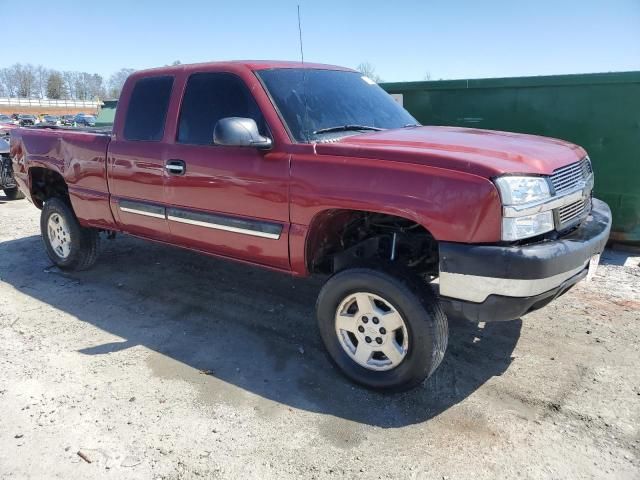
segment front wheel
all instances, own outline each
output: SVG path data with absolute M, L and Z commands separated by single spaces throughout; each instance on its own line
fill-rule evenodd
M 71 207 L 60 198 L 52 198 L 46 201 L 42 210 L 40 223 L 42 237 L 47 254 L 53 263 L 63 270 L 84 270 L 93 265 L 97 259 L 99 239 L 98 232 L 94 229 L 81 227 Z
M 331 358 L 347 377 L 356 382 L 370 388 L 395 391 L 407 390 L 419 384 L 434 372 L 443 359 L 448 339 L 447 320 L 433 291 L 409 272 L 389 273 L 371 268 L 353 268 L 337 273 L 329 279 L 320 292 L 316 308 L 321 336 Z

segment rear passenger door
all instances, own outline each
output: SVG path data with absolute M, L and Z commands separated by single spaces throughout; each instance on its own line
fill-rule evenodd
M 187 79 L 176 129 L 175 141 L 169 145 L 165 159 L 166 166 L 179 165 L 173 173 L 168 169 L 165 190 L 168 222 L 173 242 L 201 250 L 282 269 L 289 269 L 288 246 L 289 213 L 288 206 L 288 187 L 289 165 L 288 155 L 278 150 L 277 144 L 269 152 L 252 147 L 221 146 L 213 144 L 213 133 L 217 121 L 226 117 L 254 118 L 262 135 L 271 137 L 268 125 L 245 81 L 236 74 L 225 72 L 191 73 Z
M 164 208 L 164 151 L 165 124 L 175 77 L 168 75 L 142 77 L 134 81 L 133 86 L 121 95 L 120 103 L 128 106 L 125 117 L 115 124 L 122 125 L 121 130 L 114 132 L 114 137 L 109 145 L 108 160 L 108 179 L 111 196 L 111 207 L 117 222 L 124 231 L 141 236 L 168 241 L 169 231 Z

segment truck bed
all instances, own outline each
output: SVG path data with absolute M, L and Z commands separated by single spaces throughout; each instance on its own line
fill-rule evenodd
M 48 169 L 60 175 L 66 183 L 73 208 L 82 224 L 102 228 L 111 228 L 115 223 L 109 207 L 109 192 L 106 175 L 107 148 L 111 138 L 110 129 L 92 128 L 83 129 L 52 126 L 17 128 L 11 132 L 11 154 L 14 159 L 14 175 L 20 184 L 27 186 L 30 191 L 33 174 L 29 175 L 29 169 L 37 168 Z M 38 200 L 33 198 L 34 203 L 38 205 Z

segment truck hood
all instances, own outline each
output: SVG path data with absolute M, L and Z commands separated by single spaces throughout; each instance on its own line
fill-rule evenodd
M 516 174 L 550 174 L 556 169 L 580 160 L 586 155 L 584 149 L 572 143 L 556 139 L 531 135 L 497 131 L 452 127 L 425 126 L 388 130 L 351 136 L 316 144 L 316 153 L 320 154 L 352 156 L 418 164 L 467 172 L 488 178 L 507 173 Z

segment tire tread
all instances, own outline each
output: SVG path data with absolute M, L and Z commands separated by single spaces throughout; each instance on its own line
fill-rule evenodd
M 328 296 L 328 290 L 333 289 L 336 282 L 341 282 L 344 277 L 351 275 L 365 275 L 378 277 L 379 279 L 392 284 L 403 295 L 409 298 L 417 299 L 426 314 L 425 322 L 420 326 L 430 339 L 432 348 L 429 360 L 416 364 L 417 370 L 409 377 L 400 382 L 386 385 L 373 385 L 362 379 L 355 378 L 351 372 L 346 375 L 350 378 L 366 387 L 396 392 L 408 390 L 417 386 L 436 371 L 444 358 L 448 341 L 448 321 L 439 303 L 438 297 L 428 284 L 407 268 L 393 264 L 378 263 L 374 266 L 360 265 L 338 272 L 328 280 L 320 292 L 316 306 L 317 312 L 321 311 L 320 303 Z M 333 356 L 329 355 L 333 363 L 342 368 Z M 319 323 L 323 321 L 319 313 L 318 317 Z
M 90 228 L 86 228 L 81 226 L 71 206 L 62 199 L 54 197 L 46 201 L 42 210 L 41 217 L 41 227 L 42 237 L 49 258 L 60 268 L 64 270 L 78 271 L 88 269 L 96 262 L 99 251 L 99 235 L 97 230 Z M 63 261 L 50 251 L 47 238 L 46 225 L 50 211 L 55 211 L 63 215 L 77 239 L 77 247 L 76 251 L 70 254 L 74 257 L 68 262 Z

